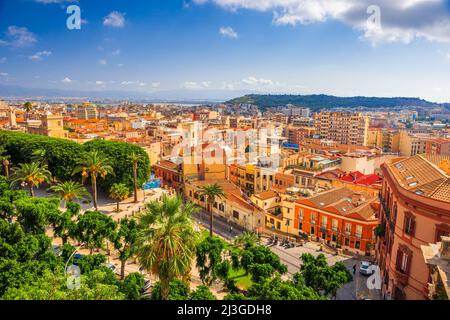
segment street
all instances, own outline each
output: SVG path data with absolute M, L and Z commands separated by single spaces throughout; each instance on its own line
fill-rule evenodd
M 232 240 L 243 233 L 245 231 L 244 228 L 234 223 L 228 221 L 220 216 L 214 215 L 213 226 L 213 232 L 218 235 L 228 240 Z M 205 228 L 209 230 L 210 226 L 210 213 L 202 209 L 198 213 L 194 214 L 195 220 L 202 224 Z

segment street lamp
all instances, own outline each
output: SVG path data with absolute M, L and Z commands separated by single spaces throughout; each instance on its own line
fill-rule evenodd
M 65 271 L 67 274 L 67 265 L 70 260 L 74 255 L 82 246 L 86 244 L 87 243 L 83 243 L 81 244 L 76 248 L 75 249 L 72 253 L 67 260 L 65 264 Z

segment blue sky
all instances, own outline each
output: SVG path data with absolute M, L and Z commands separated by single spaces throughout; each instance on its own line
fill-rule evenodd
M 183 97 L 227 98 L 247 92 L 296 93 L 300 94 L 323 93 L 344 96 L 360 95 L 379 96 L 418 96 L 435 101 L 450 101 L 450 7 L 447 0 L 397 0 L 395 6 L 388 0 L 110 0 L 0 0 L 0 84 L 39 88 L 99 91 L 111 90 L 144 92 L 154 97 L 171 94 Z M 66 6 L 76 4 L 81 8 L 82 30 L 68 30 L 66 26 Z M 367 24 L 367 9 L 372 3 L 380 7 L 380 29 L 371 30 Z

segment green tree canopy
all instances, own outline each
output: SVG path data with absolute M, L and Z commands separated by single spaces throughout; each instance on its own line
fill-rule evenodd
M 302 262 L 301 268 L 299 274 L 296 278 L 298 279 L 306 285 L 313 288 L 317 292 L 322 292 L 326 295 L 336 296 L 337 291 L 342 285 L 351 281 L 352 279 L 351 273 L 346 268 L 342 262 L 336 262 L 333 266 L 329 266 L 325 256 L 321 254 L 315 257 L 310 254 L 302 254 L 301 258 Z
M 94 248 L 103 248 L 106 240 L 108 239 L 113 240 L 114 235 L 114 231 L 116 228 L 116 222 L 110 217 L 100 212 L 96 211 L 87 211 L 79 217 L 75 231 L 74 235 L 80 242 L 85 243 L 92 253 Z

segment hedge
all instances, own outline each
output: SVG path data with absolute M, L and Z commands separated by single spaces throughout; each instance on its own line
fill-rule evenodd
M 143 149 L 138 146 L 123 142 L 100 140 L 93 140 L 83 144 L 79 144 L 70 140 L 18 132 L 0 130 L 0 143 L 11 157 L 12 164 L 16 166 L 20 163 L 25 163 L 30 162 L 33 151 L 37 149 L 45 149 L 50 173 L 60 181 L 79 179 L 78 177 L 73 177 L 72 173 L 77 164 L 77 159 L 81 158 L 86 152 L 94 149 L 104 154 L 109 160 L 111 166 L 113 167 L 115 175 L 109 175 L 104 179 L 98 179 L 99 190 L 108 191 L 111 185 L 115 183 L 125 183 L 131 190 L 133 187 L 133 178 L 132 165 L 127 156 L 133 152 L 140 154 L 142 159 L 138 164 L 138 183 L 140 187 L 148 178 L 150 173 L 150 162 L 147 154 Z

